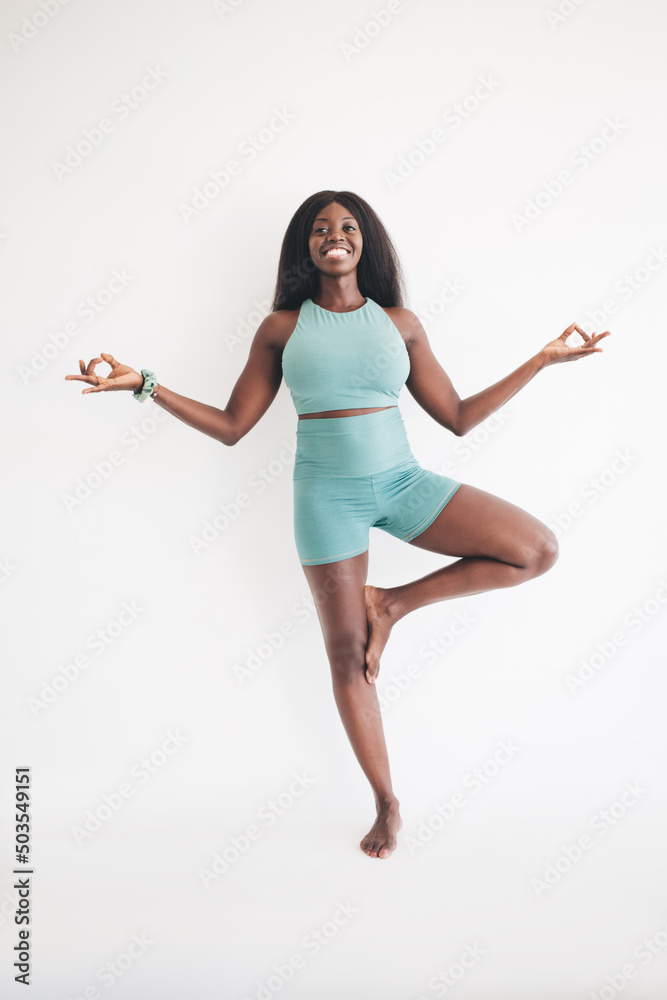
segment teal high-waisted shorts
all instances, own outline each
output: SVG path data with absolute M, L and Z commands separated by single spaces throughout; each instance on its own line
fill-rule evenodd
M 297 444 L 293 475 L 294 536 L 300 563 L 310 565 L 328 563 L 354 556 L 369 549 L 369 527 L 377 527 L 405 541 L 410 541 L 428 527 L 460 486 L 460 482 L 420 466 L 412 452 L 400 410 L 395 406 L 380 411 L 343 417 L 310 418 L 297 421 Z

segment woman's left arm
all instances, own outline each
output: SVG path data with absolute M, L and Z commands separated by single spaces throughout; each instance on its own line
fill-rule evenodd
M 591 355 L 602 350 L 596 343 L 610 334 L 610 330 L 589 336 L 574 322 L 557 338 L 548 344 L 527 361 L 503 379 L 474 395 L 461 400 L 448 376 L 433 353 L 423 326 L 415 314 L 406 309 L 405 313 L 410 322 L 411 338 L 407 344 L 411 368 L 406 386 L 415 399 L 432 418 L 458 436 L 463 436 L 497 410 L 521 389 L 543 368 L 549 365 Z M 567 346 L 566 341 L 575 331 L 584 339 L 582 344 Z

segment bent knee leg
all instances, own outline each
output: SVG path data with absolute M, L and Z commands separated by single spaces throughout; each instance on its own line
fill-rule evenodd
M 535 577 L 544 573 L 552 567 L 558 559 L 559 551 L 559 545 L 556 535 L 548 526 L 542 525 L 540 529 L 532 536 L 530 544 L 526 546 L 524 558 L 526 571 L 529 577 Z
M 332 673 L 332 680 L 343 683 L 349 683 L 363 677 L 365 672 L 365 653 L 367 642 L 367 632 L 362 630 L 341 632 L 327 644 L 327 653 Z

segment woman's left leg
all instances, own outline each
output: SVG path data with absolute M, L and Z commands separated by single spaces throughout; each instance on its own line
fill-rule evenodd
M 409 583 L 389 588 L 366 585 L 365 594 L 369 636 L 366 651 L 366 679 L 373 684 L 379 672 L 380 658 L 394 623 L 417 608 L 454 597 L 472 595 L 493 589 L 514 586 L 541 575 L 554 565 L 558 557 L 558 544 L 555 534 L 543 523 L 520 507 L 468 484 L 461 484 L 433 522 L 409 543 L 445 555 L 462 557 L 457 561 Z

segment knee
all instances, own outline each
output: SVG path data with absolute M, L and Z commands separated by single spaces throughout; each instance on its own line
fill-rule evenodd
M 332 673 L 332 680 L 343 683 L 348 683 L 358 680 L 360 676 L 364 677 L 365 667 L 365 653 L 367 642 L 367 633 L 357 632 L 348 632 L 338 635 L 334 641 L 328 645 L 327 652 Z
M 552 568 L 559 556 L 559 543 L 553 531 L 544 524 L 542 529 L 535 537 L 527 554 L 527 569 L 531 577 L 539 576 Z

